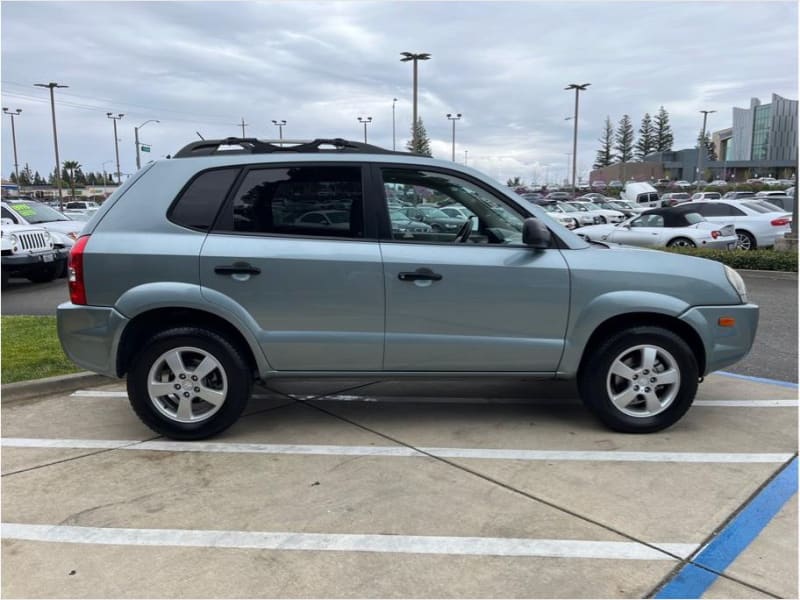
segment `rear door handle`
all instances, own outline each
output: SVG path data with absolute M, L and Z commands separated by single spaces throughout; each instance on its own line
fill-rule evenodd
M 219 265 L 214 268 L 214 272 L 221 275 L 231 275 L 240 274 L 257 275 L 261 273 L 261 269 L 244 262 L 236 262 L 231 265 Z
M 398 279 L 402 281 L 439 281 L 443 278 L 441 274 L 435 273 L 428 269 L 420 269 L 414 272 L 400 272 L 398 275 Z

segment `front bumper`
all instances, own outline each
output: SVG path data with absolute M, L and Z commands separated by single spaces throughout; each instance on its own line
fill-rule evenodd
M 63 260 L 67 258 L 69 251 L 65 249 L 54 249 L 41 252 L 11 255 L 3 255 L 1 260 L 2 268 L 9 270 L 23 269 L 35 266 L 49 264 Z
M 751 349 L 756 333 L 759 315 L 759 306 L 752 304 L 693 307 L 681 315 L 681 319 L 691 325 L 700 336 L 703 342 L 706 358 L 706 366 L 704 375 L 735 363 L 744 357 Z M 719 320 L 722 316 L 735 319 L 735 325 L 730 327 L 719 326 Z
M 59 338 L 63 349 L 68 358 L 81 367 L 91 371 L 112 377 L 118 377 L 116 366 L 117 351 L 122 333 L 129 320 L 111 307 L 94 307 L 78 305 L 68 302 L 57 306 L 57 326 Z

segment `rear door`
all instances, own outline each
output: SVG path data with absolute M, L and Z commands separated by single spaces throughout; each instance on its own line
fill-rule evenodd
M 202 249 L 200 264 L 201 283 L 209 301 L 222 295 L 241 305 L 256 323 L 258 339 L 272 367 L 278 370 L 295 371 L 380 371 L 383 357 L 384 303 L 383 276 L 379 244 L 366 228 L 364 217 L 364 169 L 357 163 L 312 164 L 250 166 L 244 171 Z
M 386 335 L 384 368 L 388 371 L 552 372 L 556 370 L 563 349 L 570 295 L 570 279 L 566 263 L 559 249 L 534 250 L 521 244 L 521 229 L 525 216 L 517 207 L 461 174 L 442 169 L 425 169 L 378 166 L 375 181 L 384 183 L 373 188 L 371 199 L 381 204 L 385 219 L 381 244 L 385 273 L 386 301 Z M 467 236 L 467 229 L 476 219 L 464 222 L 459 231 L 423 232 L 400 231 L 390 226 L 386 203 L 387 190 L 407 190 L 413 203 L 424 206 L 443 204 L 462 206 L 477 216 L 477 224 Z

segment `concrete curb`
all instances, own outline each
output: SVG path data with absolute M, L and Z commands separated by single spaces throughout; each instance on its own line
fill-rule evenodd
M 760 270 L 754 270 L 738 269 L 736 270 L 743 275 L 761 278 L 789 280 L 798 280 L 798 273 L 793 272 Z
M 13 402 L 34 397 L 74 391 L 82 388 L 119 382 L 120 380 L 89 372 L 81 372 L 70 374 L 5 384 L 0 387 L 0 395 L 4 403 Z

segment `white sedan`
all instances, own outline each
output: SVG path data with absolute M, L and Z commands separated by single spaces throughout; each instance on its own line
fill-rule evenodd
M 707 220 L 716 224 L 721 223 L 733 223 L 738 240 L 738 248 L 744 250 L 750 250 L 762 247 L 774 246 L 776 239 L 783 236 L 790 231 L 792 219 L 791 214 L 779 207 L 769 203 L 768 199 L 750 198 L 744 198 L 739 200 L 694 201 L 681 206 L 690 205 L 692 210 L 700 214 Z
M 737 238 L 732 224 L 723 225 L 708 222 L 698 213 L 675 207 L 652 209 L 618 224 L 594 225 L 577 229 L 575 233 L 587 240 L 611 242 L 646 247 L 700 247 L 722 249 L 734 249 L 737 244 Z
M 565 203 L 594 218 L 594 222 L 607 223 L 619 223 L 626 219 L 623 212 L 617 210 L 604 208 L 600 205 L 589 201 L 574 200 Z

